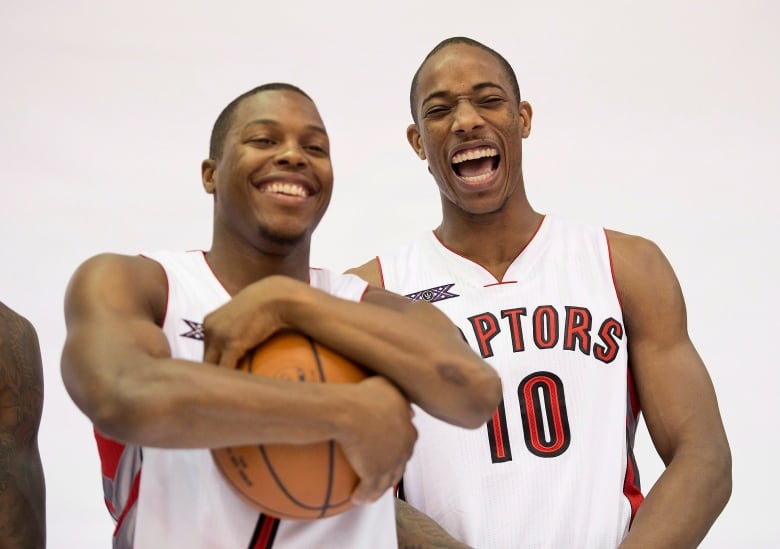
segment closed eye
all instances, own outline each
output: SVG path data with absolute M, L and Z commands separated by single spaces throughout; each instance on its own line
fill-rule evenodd
M 450 108 L 444 105 L 437 105 L 432 107 L 425 111 L 424 116 L 433 118 L 437 117 L 442 116 L 448 112 L 449 112 Z
M 249 143 L 256 144 L 262 146 L 269 146 L 274 144 L 274 141 L 272 139 L 263 137 L 256 137 L 249 139 Z
M 320 155 L 326 155 L 328 154 L 328 150 L 324 147 L 317 145 L 309 145 L 305 147 L 305 149 L 315 154 Z
M 490 96 L 480 100 L 479 104 L 484 106 L 488 106 L 488 107 L 497 105 L 505 102 L 505 98 L 498 96 Z

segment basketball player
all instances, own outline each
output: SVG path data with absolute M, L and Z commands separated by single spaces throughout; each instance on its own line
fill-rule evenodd
M 685 303 L 673 270 L 658 247 L 647 239 L 579 224 L 535 211 L 527 199 L 522 170 L 522 140 L 530 135 L 532 108 L 521 99 L 514 71 L 500 54 L 473 40 L 456 36 L 437 44 L 418 69 L 411 86 L 412 123 L 407 130 L 408 141 L 440 187 L 443 220 L 435 230 L 354 270 L 367 280 L 415 300 L 428 299 L 456 322 L 467 341 L 501 374 L 504 399 L 482 430 L 460 431 L 420 411 L 414 418 L 420 436 L 401 483 L 406 501 L 438 522 L 451 535 L 477 548 L 680 548 L 697 546 L 725 505 L 731 490 L 730 452 L 710 378 L 687 333 Z M 643 500 L 632 448 L 640 406 L 655 445 L 667 468 Z M 407 505 L 399 508 L 399 539 L 416 544 L 436 526 Z
M 393 493 L 389 488 L 400 478 L 416 437 L 409 400 L 447 422 L 470 428 L 480 427 L 500 400 L 500 383 L 493 369 L 468 347 L 447 317 L 432 306 L 419 307 L 380 288 L 370 288 L 357 277 L 309 267 L 310 239 L 330 200 L 333 182 L 328 136 L 315 104 L 302 90 L 288 84 L 276 83 L 255 88 L 233 100 L 217 118 L 211 138 L 210 157 L 202 163 L 202 187 L 214 197 L 213 241 L 209 251 L 151 253 L 141 256 L 102 254 L 87 260 L 75 271 L 66 293 L 67 338 L 62 359 L 62 376 L 73 400 L 95 424 L 104 478 L 106 504 L 117 523 L 113 548 L 157 549 L 161 547 L 226 548 L 396 547 Z M 209 448 L 266 443 L 307 443 L 336 439 L 361 479 L 353 498 L 361 504 L 339 515 L 313 521 L 279 521 L 252 511 L 223 480 L 213 462 Z M 234 368 L 244 353 L 281 329 L 299 330 L 379 374 L 357 384 L 310 384 L 260 378 Z
M 43 400 L 43 375 L 40 349 L 36 332 L 30 322 L 0 302 L 0 547 L 11 549 L 45 548 L 46 540 L 45 513 L 45 481 L 37 441 L 38 428 L 41 420 Z

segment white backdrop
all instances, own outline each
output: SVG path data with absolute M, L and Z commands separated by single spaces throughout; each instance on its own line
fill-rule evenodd
M 156 248 L 209 247 L 212 199 L 201 191 L 199 169 L 214 118 L 231 98 L 261 82 L 286 81 L 299 85 L 315 99 L 330 133 L 336 177 L 334 199 L 314 241 L 313 264 L 342 270 L 369 259 L 382 247 L 437 225 L 440 206 L 434 184 L 406 143 L 409 81 L 426 52 L 444 37 L 466 34 L 503 52 L 518 72 L 523 95 L 534 107 L 534 128 L 524 146 L 527 189 L 536 209 L 647 236 L 659 244 L 674 264 L 686 295 L 692 336 L 713 377 L 734 454 L 734 491 L 730 503 L 702 546 L 708 548 L 777 548 L 780 539 L 775 500 L 780 484 L 773 472 L 779 443 L 774 389 L 780 379 L 770 347 L 777 334 L 778 185 L 780 173 L 780 32 L 780 4 L 772 0 L 532 2 L 528 0 L 395 2 L 233 2 L 72 0 L 68 2 L 0 0 L 0 162 L 4 175 L 0 215 L 3 263 L 0 272 L 0 299 L 28 317 L 38 328 L 45 368 L 46 398 L 40 441 L 46 476 L 50 548 L 109 548 L 112 524 L 102 502 L 99 467 L 89 423 L 64 392 L 58 368 L 64 335 L 62 292 L 78 263 L 102 250 L 129 253 Z M 662 467 L 643 431 L 638 440 L 638 457 L 645 493 Z

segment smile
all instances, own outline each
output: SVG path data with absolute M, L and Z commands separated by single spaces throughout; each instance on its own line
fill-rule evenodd
M 464 151 L 455 154 L 452 158 L 451 163 L 454 173 L 464 181 L 468 183 L 478 183 L 486 180 L 495 174 L 497 168 L 500 161 L 500 155 L 496 148 L 489 146 L 484 146 Z
M 261 186 L 259 190 L 265 193 L 272 193 L 305 198 L 309 196 L 308 189 L 302 185 L 288 182 L 272 182 Z

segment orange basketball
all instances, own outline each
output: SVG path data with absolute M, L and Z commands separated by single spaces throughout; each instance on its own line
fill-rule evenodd
M 212 450 L 213 457 L 220 472 L 245 501 L 262 512 L 278 518 L 295 519 L 313 519 L 335 515 L 352 507 L 350 497 L 359 480 L 335 440 L 307 445 L 265 444 Z M 356 383 L 368 376 L 366 371 L 349 360 L 300 333 L 284 332 L 274 336 L 250 352 L 240 363 L 240 369 L 259 375 L 296 382 Z

